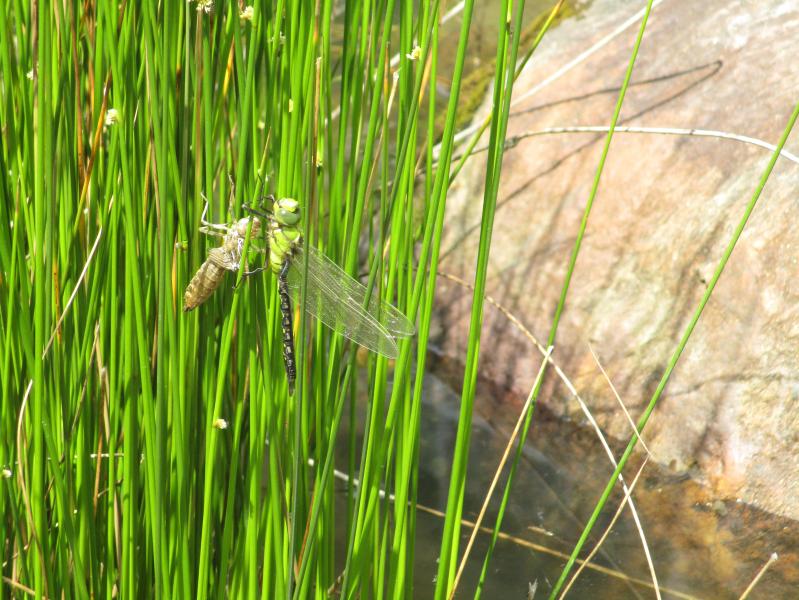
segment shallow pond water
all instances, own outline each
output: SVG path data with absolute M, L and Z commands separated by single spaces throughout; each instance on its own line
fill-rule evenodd
M 685 474 L 676 474 L 650 461 L 645 467 L 633 495 L 650 551 L 663 598 L 738 598 L 773 554 L 779 555 L 752 591 L 751 598 L 795 598 L 799 584 L 799 524 L 730 499 L 716 497 Z M 484 591 L 484 598 L 526 598 L 529 584 L 537 582 L 537 598 L 546 598 L 613 470 L 593 431 L 575 424 L 556 421 L 539 406 L 520 463 L 502 529 L 509 537 L 498 541 Z M 427 378 L 420 448 L 419 505 L 444 511 L 461 395 L 445 382 L 458 380 L 462 372 L 440 366 Z M 592 562 L 599 568 L 586 568 L 571 590 L 570 598 L 650 598 L 655 596 L 640 537 L 627 507 Z M 476 399 L 464 519 L 474 522 L 523 401 L 505 397 L 481 383 Z M 418 517 L 415 586 L 417 597 L 428 597 L 432 591 L 443 518 L 420 509 Z M 479 533 L 459 597 L 473 597 L 490 534 Z M 617 489 L 600 518 L 588 550 L 613 518 L 623 494 Z M 624 470 L 628 486 L 641 464 L 639 456 Z M 492 525 L 500 501 L 495 497 L 484 525 Z M 461 552 L 472 529 L 464 527 Z M 616 441 L 612 447 L 618 457 L 624 446 Z

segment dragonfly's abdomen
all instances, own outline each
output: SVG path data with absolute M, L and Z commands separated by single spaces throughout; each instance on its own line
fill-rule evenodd
M 205 302 L 208 298 L 219 286 L 224 276 L 226 270 L 208 259 L 203 263 L 187 286 L 184 296 L 184 312 L 190 311 Z
M 289 265 L 287 260 L 281 269 L 278 278 L 278 290 L 280 301 L 281 317 L 281 325 L 283 337 L 283 352 L 284 362 L 288 383 L 289 395 L 293 394 L 294 383 L 296 379 L 296 364 L 293 334 L 292 313 L 291 304 L 287 280 L 287 273 Z

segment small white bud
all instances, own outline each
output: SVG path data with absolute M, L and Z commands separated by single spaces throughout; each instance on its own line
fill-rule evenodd
M 112 125 L 120 121 L 120 116 L 118 110 L 113 108 L 109 108 L 106 113 L 105 120 L 105 126 L 107 127 Z
M 225 419 L 219 418 L 217 418 L 213 423 L 213 427 L 220 430 L 224 430 L 228 428 L 228 423 Z
M 253 6 L 246 6 L 240 13 L 240 19 L 247 21 L 252 21 L 254 17 L 254 10 Z
M 414 61 L 418 60 L 421 56 L 421 47 L 417 45 L 416 45 L 410 53 L 406 54 L 406 56 L 409 60 Z

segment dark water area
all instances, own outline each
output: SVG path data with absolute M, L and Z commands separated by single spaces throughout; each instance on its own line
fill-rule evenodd
M 647 541 L 663 598 L 739 598 L 774 553 L 778 556 L 755 586 L 749 598 L 799 598 L 799 524 L 728 498 L 719 498 L 685 474 L 675 473 L 649 460 L 632 494 Z M 614 469 L 592 430 L 576 423 L 559 421 L 539 405 L 523 452 L 501 531 L 510 538 L 499 539 L 489 569 L 483 598 L 527 598 L 529 584 L 537 583 L 537 599 L 547 597 Z M 419 504 L 442 512 L 445 508 L 460 401 L 458 386 L 463 368 L 438 361 L 426 381 L 420 446 Z M 653 598 L 655 594 L 642 543 L 629 508 L 625 508 L 592 562 L 597 568 L 585 568 L 568 596 L 575 598 Z M 464 519 L 474 523 L 523 402 L 481 381 L 475 403 Z M 443 518 L 420 509 L 417 526 L 415 588 L 417 598 L 429 597 L 433 592 Z M 488 531 L 479 533 L 457 597 L 473 597 L 490 537 Z M 584 557 L 607 528 L 624 496 L 618 484 L 584 551 Z M 630 461 L 623 475 L 630 486 L 643 461 L 640 452 Z M 484 526 L 493 526 L 502 491 L 501 485 L 495 493 Z M 620 457 L 625 443 L 610 441 L 615 456 Z M 471 527 L 462 528 L 461 553 L 471 533 Z

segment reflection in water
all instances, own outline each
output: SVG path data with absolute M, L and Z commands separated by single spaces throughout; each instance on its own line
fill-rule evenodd
M 634 492 L 634 501 L 642 521 L 663 597 L 738 598 L 774 551 L 780 556 L 756 586 L 754 597 L 792 598 L 799 580 L 799 524 L 730 500 L 713 498 L 706 489 L 684 476 L 675 475 L 649 462 Z M 538 598 L 547 596 L 613 469 L 593 433 L 574 424 L 555 421 L 538 406 L 503 523 L 503 532 L 524 542 L 503 539 L 497 543 L 484 592 L 484 598 L 525 598 L 530 583 L 538 582 Z M 448 378 L 441 363 L 435 371 L 445 379 L 429 374 L 426 381 L 419 478 L 419 504 L 444 510 L 449 480 L 449 466 L 454 446 L 460 397 L 443 379 L 457 380 L 460 373 L 456 368 Z M 626 508 L 594 560 L 604 570 L 586 569 L 570 592 L 573 598 L 654 598 L 642 544 L 630 513 Z M 464 519 L 474 522 L 522 402 L 518 399 L 508 400 L 482 384 L 478 390 L 473 430 Z M 415 589 L 418 597 L 428 597 L 432 593 L 443 518 L 421 512 L 418 516 Z M 461 585 L 462 597 L 473 596 L 491 534 L 480 534 Z M 595 529 L 595 541 L 607 527 L 623 496 L 618 489 Z M 500 502 L 496 497 L 483 524 L 492 526 Z M 627 481 L 631 481 L 640 466 L 640 461 L 627 467 Z M 471 530 L 464 527 L 462 550 Z M 619 455 L 623 447 L 617 443 L 614 451 Z

